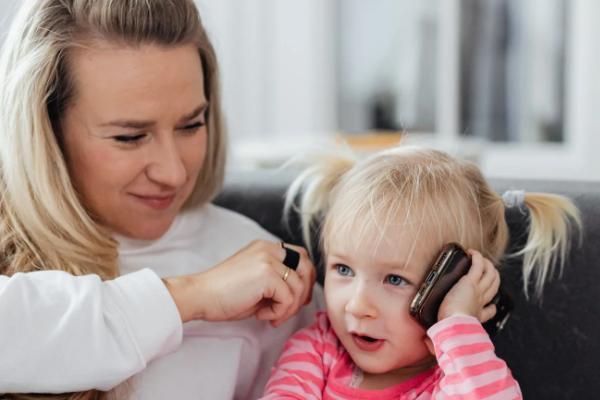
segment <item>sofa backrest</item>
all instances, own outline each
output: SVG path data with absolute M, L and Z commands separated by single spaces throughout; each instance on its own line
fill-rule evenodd
M 511 295 L 515 308 L 503 331 L 493 338 L 497 354 L 506 361 L 521 386 L 525 399 L 586 399 L 597 398 L 600 393 L 600 183 L 508 180 L 491 180 L 492 186 L 500 193 L 508 189 L 557 193 L 570 197 L 581 210 L 584 227 L 579 242 L 579 236 L 575 236 L 561 278 L 557 276 L 546 286 L 542 302 L 536 302 L 525 297 L 522 288 L 521 259 L 507 259 L 500 268 L 503 288 Z M 282 224 L 282 213 L 284 193 L 292 178 L 288 173 L 270 172 L 236 174 L 228 177 L 224 188 L 215 203 L 241 213 L 253 219 L 286 242 L 302 244 L 297 218 L 292 217 L 292 228 L 289 232 Z M 511 234 L 510 250 L 515 250 L 522 246 L 527 225 L 527 215 L 511 208 L 506 214 Z M 319 270 L 319 278 L 322 283 L 323 276 Z

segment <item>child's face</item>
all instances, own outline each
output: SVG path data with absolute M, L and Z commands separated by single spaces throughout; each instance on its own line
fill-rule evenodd
M 431 243 L 416 243 L 412 254 L 410 254 L 414 241 L 412 232 L 404 230 L 387 236 L 374 251 L 374 241 L 365 240 L 359 247 L 350 246 L 341 238 L 335 238 L 329 242 L 327 258 L 325 282 L 325 295 L 328 314 L 335 332 L 354 361 L 364 372 L 372 374 L 397 373 L 402 374 L 402 368 L 429 364 L 431 356 L 424 342 L 425 330 L 409 315 L 409 306 L 419 287 L 436 252 Z

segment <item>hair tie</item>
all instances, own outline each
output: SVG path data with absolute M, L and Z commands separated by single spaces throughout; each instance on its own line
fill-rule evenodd
M 502 194 L 502 199 L 504 203 L 506 208 L 518 207 L 519 209 L 523 209 L 525 205 L 525 190 L 508 190 Z

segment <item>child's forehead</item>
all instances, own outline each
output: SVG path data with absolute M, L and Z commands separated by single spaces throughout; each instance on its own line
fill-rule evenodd
M 362 230 L 357 228 L 352 230 L 346 230 L 338 232 L 331 232 L 329 237 L 325 244 L 328 256 L 334 256 L 357 260 L 369 260 L 378 265 L 387 266 L 409 267 L 420 269 L 427 267 L 439 249 L 443 244 L 441 240 L 437 240 L 429 233 L 415 226 L 387 226 L 384 230 L 370 229 Z

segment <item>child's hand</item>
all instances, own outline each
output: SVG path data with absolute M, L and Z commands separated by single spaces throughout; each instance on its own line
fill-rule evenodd
M 458 281 L 445 297 L 439 309 L 438 316 L 438 321 L 450 316 L 459 314 L 472 316 L 484 322 L 492 318 L 496 313 L 496 306 L 490 303 L 498 291 L 500 283 L 500 278 L 499 273 L 492 263 L 486 259 L 477 251 L 473 250 L 469 250 L 472 260 L 472 264 L 469 272 Z

